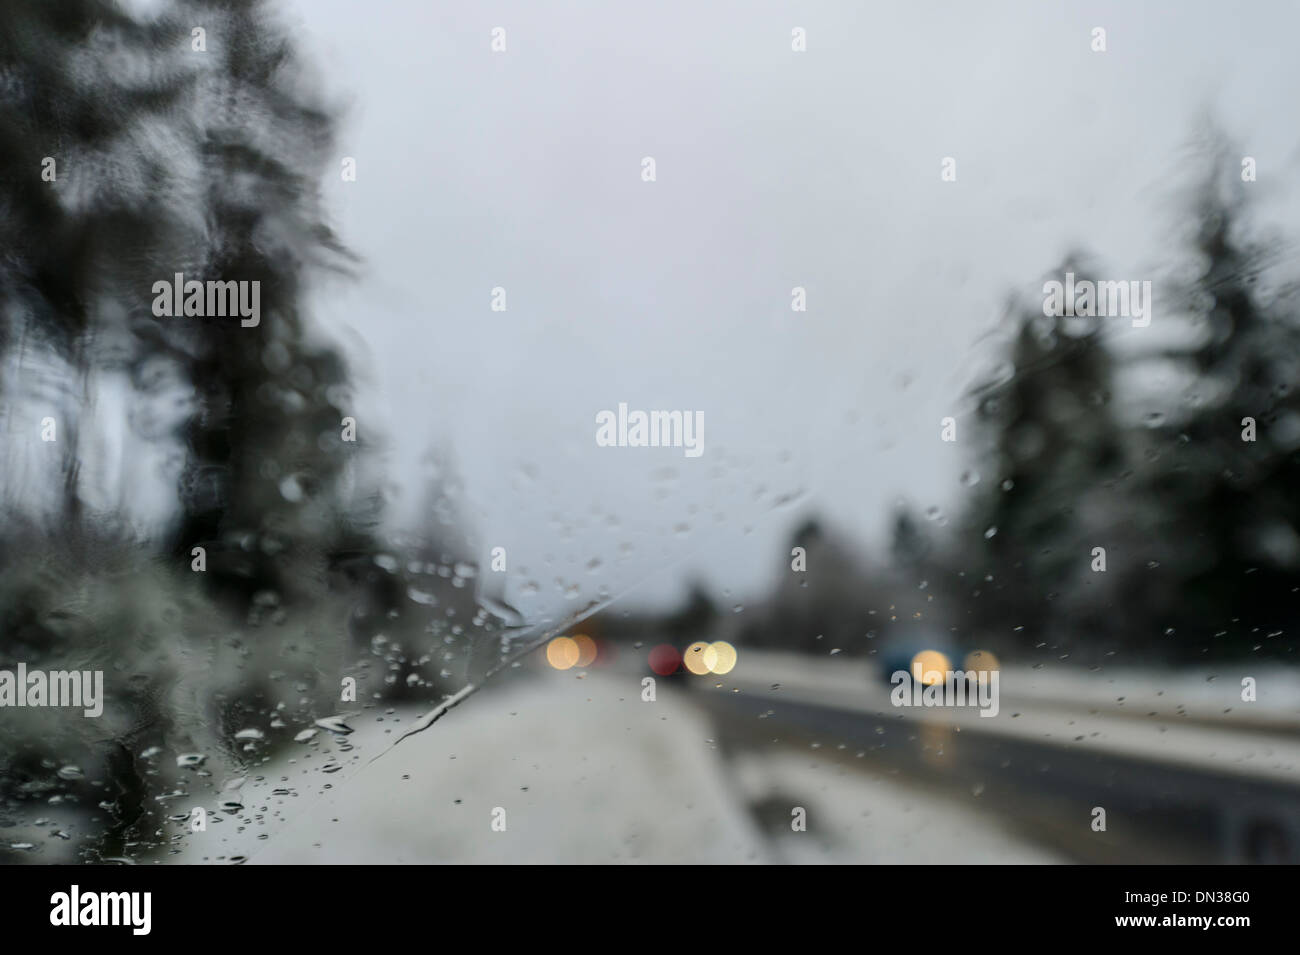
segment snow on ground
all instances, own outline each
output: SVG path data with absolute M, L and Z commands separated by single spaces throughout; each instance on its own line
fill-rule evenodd
M 807 811 L 807 832 L 794 833 L 788 824 L 775 837 L 771 850 L 781 861 L 793 863 L 990 864 L 1051 864 L 1069 861 L 1053 851 L 1026 843 L 1023 838 L 1004 829 L 992 814 L 986 815 L 919 788 L 911 788 L 895 777 L 859 770 L 810 749 L 805 753 L 787 749 L 768 755 L 748 755 L 737 759 L 737 775 L 750 793 L 790 793 L 787 803 L 795 801 Z
M 245 810 L 189 837 L 187 849 L 174 861 L 201 862 L 249 854 L 251 863 L 519 863 L 1056 862 L 1048 853 L 1023 844 L 983 815 L 831 757 L 779 747 L 725 757 L 710 738 L 712 729 L 688 696 L 661 685 L 656 702 L 641 701 L 639 676 L 592 672 L 584 677 L 548 671 L 482 692 L 454 710 L 423 734 L 410 738 L 368 768 L 361 763 L 414 716 L 353 719 L 356 763 L 324 776 L 318 766 L 330 758 L 305 746 L 301 757 L 261 767 L 262 792 L 244 792 Z M 287 821 L 264 840 L 265 826 L 236 827 L 264 805 Z M 808 832 L 790 831 L 790 809 L 799 804 L 809 811 Z M 505 831 L 492 828 L 496 809 L 504 809 Z M 271 785 L 288 788 L 293 795 L 267 796 Z M 317 800 L 325 781 L 334 787 Z
M 410 738 L 348 780 L 342 771 L 328 778 L 336 790 L 310 807 L 306 794 L 285 810 L 292 822 L 266 842 L 219 850 L 251 854 L 253 863 L 409 863 L 746 862 L 767 861 L 762 837 L 744 813 L 736 810 L 710 746 L 706 724 L 683 696 L 662 693 L 656 703 L 641 702 L 639 681 L 591 675 L 587 679 L 549 671 L 481 693 L 459 706 L 424 733 Z M 368 760 L 376 750 L 375 743 L 362 738 L 356 751 Z M 492 829 L 496 809 L 504 809 L 505 831 Z M 364 717 L 355 721 L 357 740 L 366 732 Z M 271 778 L 278 770 L 269 766 L 262 771 Z
M 1227 728 L 1247 730 L 1269 727 L 1291 731 L 1300 730 L 1300 673 L 1297 668 L 1262 662 L 1241 662 L 1169 669 L 1112 666 L 1096 670 L 1070 665 L 1039 669 L 1023 665 L 1003 665 L 1000 669 L 1000 690 L 1005 708 L 1049 704 L 1080 709 L 1095 709 L 1108 715 L 1143 717 L 1152 710 L 1177 720 L 1212 722 Z M 864 687 L 878 695 L 892 688 L 875 660 L 840 656 L 821 656 L 746 649 L 734 675 L 757 685 L 779 681 L 788 686 L 808 685 L 817 690 L 841 690 L 861 696 Z M 1249 677 L 1254 681 L 1255 700 L 1242 701 L 1242 679 Z
M 1211 683 L 1197 674 L 1123 670 L 1102 674 L 1075 668 L 1047 675 L 1025 668 L 1002 668 L 997 716 L 985 718 L 976 707 L 894 708 L 890 702 L 891 686 L 867 662 L 749 652 L 727 683 L 757 696 L 835 706 L 864 713 L 896 713 L 904 718 L 1042 742 L 1052 742 L 1070 750 L 1093 750 L 1238 776 L 1263 777 L 1291 784 L 1300 779 L 1300 744 L 1295 735 L 1298 714 L 1291 707 L 1295 678 L 1292 670 L 1259 668 L 1258 686 L 1268 688 L 1267 701 L 1241 702 L 1239 685 L 1226 679 Z

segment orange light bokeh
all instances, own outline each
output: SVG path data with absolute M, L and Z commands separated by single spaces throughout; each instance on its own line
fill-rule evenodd
M 580 645 L 573 639 L 566 636 L 560 636 L 551 640 L 547 647 L 546 652 L 547 661 L 555 670 L 568 670 L 578 664 L 581 654 Z
M 951 670 L 951 662 L 946 655 L 936 650 L 922 650 L 912 658 L 910 669 L 911 674 L 915 677 L 919 668 L 920 674 L 919 681 L 924 685 L 932 685 L 943 682 L 946 678 L 946 674 Z
M 697 641 L 686 648 L 683 654 L 683 664 L 689 672 L 698 676 L 705 675 L 710 672 L 705 659 L 705 653 L 709 645 L 702 641 Z

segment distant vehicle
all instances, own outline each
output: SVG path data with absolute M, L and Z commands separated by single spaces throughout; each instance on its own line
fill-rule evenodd
M 932 634 L 921 634 L 892 643 L 877 656 L 880 678 L 889 683 L 894 673 L 904 671 L 912 675 L 914 662 L 919 664 L 923 674 L 934 671 L 945 673 L 952 671 L 975 671 L 1000 668 L 999 660 L 991 652 L 982 650 L 963 651 L 957 648 L 952 641 Z
M 895 672 L 902 671 L 911 674 L 913 661 L 923 652 L 927 655 L 919 660 L 925 670 L 937 669 L 944 670 L 954 668 L 952 661 L 959 661 L 963 658 L 951 640 L 933 631 L 919 631 L 904 637 L 894 639 L 876 654 L 881 678 L 888 683 Z

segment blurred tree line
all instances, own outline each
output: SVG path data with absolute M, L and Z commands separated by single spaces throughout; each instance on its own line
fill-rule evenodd
M 1300 372 L 1300 318 L 1295 287 L 1276 275 L 1282 242 L 1257 238 L 1240 168 L 1221 136 L 1212 135 L 1205 152 L 1206 172 L 1183 205 L 1187 238 L 1157 276 L 1152 324 L 1134 329 L 1126 318 L 1046 317 L 1039 302 L 1017 309 L 1004 373 L 976 388 L 974 425 L 980 481 L 938 560 L 954 624 L 1010 651 L 1097 663 L 1108 659 L 1186 661 L 1258 655 L 1290 657 L 1294 653 L 1300 566 L 1300 407 L 1294 387 Z M 1096 278 L 1096 269 L 1074 255 L 1049 277 Z
M 404 696 L 435 700 L 457 680 L 473 634 L 493 631 L 493 621 L 478 617 L 464 544 L 455 528 L 428 526 L 403 543 L 384 539 L 373 427 L 360 421 L 355 442 L 343 441 L 343 418 L 354 414 L 346 355 L 314 328 L 304 304 L 310 283 L 331 272 L 346 276 L 356 264 L 323 216 L 319 182 L 335 165 L 335 111 L 295 53 L 291 36 L 258 0 L 182 0 L 146 16 L 105 0 L 6 0 L 0 37 L 0 409 L 7 433 L 0 532 L 0 667 L 105 669 L 106 711 L 99 721 L 61 710 L 8 710 L 0 724 L 0 825 L 19 825 L 35 803 L 102 808 L 97 825 L 83 817 L 74 848 L 94 859 L 179 838 L 184 827 L 165 829 L 157 788 L 189 787 L 195 803 L 211 805 L 211 782 L 175 766 L 177 752 L 201 752 L 216 777 L 255 765 L 315 718 Z M 125 380 L 130 401 L 153 398 L 176 413 L 114 422 L 129 431 L 125 447 L 166 446 L 178 457 L 170 526 L 162 536 L 144 533 L 121 511 L 86 504 L 97 439 L 82 421 L 105 380 Z M 179 272 L 187 279 L 261 282 L 261 322 L 250 329 L 226 318 L 154 318 L 152 285 Z M 38 393 L 58 419 L 58 441 L 42 447 L 23 403 Z M 21 486 L 20 453 L 35 447 L 59 479 L 40 487 Z M 249 727 L 265 731 L 264 743 L 236 742 L 234 734 Z M 341 702 L 341 681 L 357 680 L 356 703 Z
M 925 520 L 900 504 L 886 562 L 858 554 L 814 518 L 796 532 L 789 545 L 819 550 L 806 573 L 790 572 L 784 553 L 778 587 L 763 606 L 755 606 L 739 636 L 748 645 L 816 653 L 883 654 L 895 643 L 936 645 L 958 653 L 980 648 L 1025 661 L 1163 663 L 1266 656 L 1294 660 L 1300 603 L 1300 300 L 1295 283 L 1278 272 L 1286 245 L 1278 237 L 1260 237 L 1235 155 L 1221 134 L 1210 132 L 1199 155 L 1203 173 L 1178 204 L 1182 237 L 1153 277 L 1152 321 L 1133 328 L 1130 318 L 1045 315 L 1043 298 L 1012 300 L 994 370 L 968 394 L 973 411 L 957 425 L 967 461 L 964 504 L 953 517 Z M 1087 253 L 1074 252 L 1044 278 L 1106 279 Z

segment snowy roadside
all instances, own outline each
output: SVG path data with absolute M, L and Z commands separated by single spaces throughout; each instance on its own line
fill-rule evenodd
M 662 687 L 655 703 L 641 701 L 639 681 L 609 673 L 542 673 L 486 691 L 363 770 L 359 766 L 376 752 L 385 728 L 398 732 L 415 714 L 396 726 L 364 717 L 354 720 L 357 768 L 321 776 L 321 752 L 262 766 L 263 786 L 279 786 L 280 795 L 244 794 L 245 809 L 189 836 L 184 852 L 170 861 L 201 863 L 248 855 L 250 863 L 504 863 L 1043 862 L 1061 861 L 1021 842 L 982 816 L 868 771 L 845 767 L 830 757 L 779 748 L 726 760 L 716 749 L 708 722 L 686 695 Z M 264 824 L 238 827 L 264 808 L 267 815 L 282 813 L 285 823 L 272 835 Z M 809 811 L 808 832 L 792 832 L 788 821 L 796 799 Z M 315 798 L 325 781 L 333 786 L 323 797 Z

